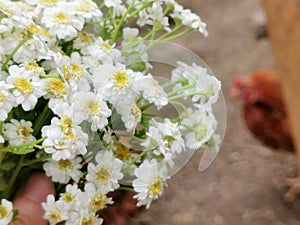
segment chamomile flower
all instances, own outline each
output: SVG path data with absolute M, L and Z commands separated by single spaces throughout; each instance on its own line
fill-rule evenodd
M 72 184 L 74 185 L 68 184 L 70 185 L 67 185 L 64 193 L 60 193 L 59 201 L 61 201 L 64 203 L 65 207 L 68 211 L 76 210 L 79 204 L 80 204 L 79 199 L 79 197 L 82 193 L 83 192 L 79 189 L 77 184 Z
M 77 14 L 85 18 L 87 22 L 93 19 L 101 19 L 102 15 L 102 13 L 99 9 L 96 3 L 90 0 L 76 0 L 78 1 L 74 1 L 74 6 L 76 13 Z
M 160 130 L 164 137 L 167 141 L 168 142 L 167 145 L 171 151 L 171 152 L 179 154 L 183 151 L 185 150 L 185 145 L 182 133 L 182 129 L 179 125 L 179 124 L 171 122 L 170 119 L 166 118 L 163 122 L 158 122 L 154 120 L 151 120 L 151 124 L 152 124 Z
M 48 30 L 51 35 L 56 36 L 60 39 L 70 40 L 72 38 L 76 37 L 77 33 L 77 31 L 81 31 L 83 27 L 84 23 L 84 21 L 83 17 L 75 15 L 74 4 L 71 2 L 61 2 L 52 7 L 46 8 L 43 12 L 42 16 L 41 21 L 45 26 Z M 64 9 L 69 9 L 67 10 Z
M 116 66 L 110 64 L 106 64 L 98 67 L 94 72 L 92 79 L 95 86 L 98 92 L 102 94 L 104 100 L 108 100 L 111 103 L 118 109 L 118 105 L 128 104 L 132 104 L 140 93 L 134 85 L 134 79 L 136 79 L 137 73 L 129 69 L 126 69 L 125 65 L 121 64 L 117 64 Z
M 3 199 L 1 200 L 0 211 L 0 225 L 5 225 L 10 224 L 13 218 L 13 204 L 9 201 L 5 199 Z
M 51 109 L 55 108 L 55 106 L 63 104 L 67 98 L 68 94 L 68 90 L 69 90 L 68 86 L 63 80 L 58 77 L 54 77 L 50 78 L 46 78 L 45 81 L 45 87 L 46 93 L 44 96 L 45 99 L 49 99 L 49 108 Z
M 36 140 L 36 139 L 32 134 L 33 130 L 32 127 L 32 123 L 29 121 L 21 120 L 19 121 L 15 119 L 11 119 L 9 124 L 7 123 L 3 124 L 3 134 L 5 137 L 9 142 L 9 144 L 15 146 L 32 142 Z
M 61 159 L 57 161 L 53 160 L 54 159 L 49 159 L 43 164 L 43 168 L 45 171 L 47 176 L 51 178 L 53 182 L 57 182 L 61 183 L 66 184 L 72 179 L 72 180 L 77 182 L 82 176 L 83 175 L 80 169 L 82 168 L 81 161 L 82 161 L 81 157 L 77 157 L 73 159 Z
M 177 62 L 178 66 L 172 71 L 171 81 L 175 81 L 183 78 L 187 79 L 185 80 L 186 85 L 194 85 L 194 87 L 187 90 L 182 91 L 178 92 L 182 94 L 184 93 L 186 94 L 188 93 L 195 92 L 195 93 L 192 97 L 192 102 L 198 102 L 202 104 L 208 103 L 207 104 L 211 105 L 217 101 L 221 87 L 221 83 L 213 76 L 209 75 L 207 69 L 192 63 L 192 66 L 186 64 L 182 62 Z M 174 87 L 175 90 L 179 90 L 185 86 L 180 83 Z
M 141 109 L 139 107 L 136 103 L 137 102 L 133 102 L 133 103 L 128 105 L 124 104 L 125 105 L 119 105 L 117 111 L 121 114 L 121 118 L 124 123 L 127 130 L 130 131 L 134 131 L 139 122 L 141 121 L 142 115 Z
M 119 187 L 119 185 L 118 181 L 123 178 L 123 174 L 121 172 L 122 165 L 122 161 L 114 157 L 111 151 L 101 150 L 103 151 L 99 151 L 95 157 L 96 164 L 95 164 L 91 162 L 88 164 L 88 173 L 86 177 L 87 181 L 93 183 L 98 188 L 109 191 L 113 191 L 115 189 Z
M 107 204 L 113 204 L 112 198 L 107 196 L 107 194 L 105 190 L 97 189 L 94 184 L 90 183 L 87 183 L 84 188 L 85 191 L 87 196 L 86 197 L 84 202 L 88 204 L 88 207 L 91 212 L 96 212 L 106 207 Z
M 68 139 L 65 138 L 65 134 L 64 133 L 59 127 L 55 126 L 51 125 L 53 126 L 44 126 L 42 129 L 42 137 L 46 137 L 42 144 L 45 147 L 44 150 L 46 153 L 51 154 L 53 160 L 58 161 L 62 159 L 65 160 L 74 158 L 76 155 L 76 153 L 72 147 L 72 140 Z M 57 121 L 57 118 L 54 118 L 51 120 L 56 119 Z
M 152 161 L 145 160 L 139 167 L 135 169 L 134 173 L 136 177 L 136 178 L 133 182 L 134 191 L 138 193 L 134 196 L 138 201 L 137 206 L 145 205 L 147 209 L 148 208 L 149 208 L 153 200 L 155 200 L 160 196 L 162 195 L 164 188 L 165 185 L 166 187 L 166 181 L 168 177 L 165 170 L 161 168 L 155 159 L 150 160 Z
M 155 104 L 158 108 L 159 109 L 168 104 L 168 97 L 166 93 L 157 81 L 150 75 L 146 76 L 140 76 L 135 82 L 136 87 L 141 91 L 143 91 L 143 97 L 148 101 Z
M 204 108 L 194 110 L 192 109 L 188 109 L 189 113 L 188 117 L 183 119 L 182 122 L 182 126 L 186 128 L 186 134 L 184 137 L 186 141 L 186 146 L 190 147 L 192 149 L 197 149 L 203 147 L 203 146 L 206 142 L 210 140 L 215 131 L 217 126 L 217 122 L 210 108 L 206 107 L 202 107 Z
M 81 51 L 85 56 L 89 56 L 96 59 L 101 62 L 106 63 L 112 63 L 116 62 L 120 60 L 121 54 L 119 50 L 115 48 L 115 45 L 111 45 L 108 41 L 103 40 L 102 37 L 96 37 L 98 38 L 86 47 L 87 48 L 81 49 Z
M 9 73 L 11 75 L 7 77 L 7 83 L 14 86 L 13 87 L 12 92 L 15 97 L 16 101 L 17 104 L 21 104 L 23 109 L 26 111 L 28 111 L 34 108 L 36 104 L 39 97 L 43 96 L 45 92 L 44 88 L 44 84 L 41 80 L 37 78 L 35 79 L 30 77 L 30 72 L 26 71 L 24 67 L 19 67 L 15 65 L 9 67 Z
M 181 20 L 183 25 L 187 26 L 199 31 L 201 33 L 205 36 L 208 36 L 208 33 L 206 29 L 206 23 L 202 21 L 200 17 L 189 9 L 184 9 L 183 6 L 175 2 L 174 3 L 174 12 L 170 15 L 175 19 L 179 19 Z
M 70 220 L 66 221 L 66 225 L 75 225 L 73 224 L 84 225 L 86 224 L 91 225 L 100 225 L 103 223 L 103 219 L 98 217 L 96 213 L 94 212 L 90 212 L 87 210 L 83 211 L 82 209 L 81 212 L 77 213 L 79 212 L 72 213 L 72 217 Z
M 81 57 L 78 52 L 73 52 L 70 57 L 63 55 L 59 54 L 54 57 L 56 62 L 58 66 L 58 70 L 59 72 L 62 76 L 68 83 L 71 86 L 72 90 L 76 91 L 78 89 L 84 91 L 89 91 L 90 87 L 89 82 L 89 75 L 85 67 L 82 63 L 81 61 Z
M 83 120 L 87 121 L 91 123 L 91 129 L 92 131 L 96 131 L 98 129 L 103 130 L 104 128 L 108 123 L 108 117 L 111 116 L 111 111 L 108 107 L 105 101 L 102 100 L 102 96 L 100 94 L 96 94 L 92 92 L 78 92 L 74 97 L 76 100 L 74 104 L 75 116 L 76 117 L 78 117 L 78 121 L 82 122 Z
M 10 89 L 14 86 L 10 85 L 9 85 L 3 81 L 0 81 L 0 121 L 4 121 L 7 117 L 8 114 L 15 105 L 15 97 L 11 94 Z
M 126 11 L 126 7 L 122 4 L 122 0 L 104 0 L 104 2 L 106 6 L 106 7 L 114 9 L 113 10 L 113 12 L 115 16 L 119 16 L 125 12 Z
M 42 202 L 42 206 L 45 211 L 44 218 L 48 220 L 50 224 L 50 225 L 54 225 L 64 221 L 68 219 L 69 217 L 68 211 L 67 210 L 63 201 L 55 201 L 55 199 L 54 195 L 50 194 L 48 194 L 46 202 Z

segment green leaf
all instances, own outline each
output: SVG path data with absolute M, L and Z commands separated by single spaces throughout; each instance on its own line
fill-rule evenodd
M 0 191 L 6 190 L 4 189 L 7 187 L 7 183 L 4 177 L 1 177 L 0 180 Z
M 19 146 L 8 146 L 6 149 L 6 151 L 14 154 L 23 155 L 30 153 L 35 151 L 33 147 L 26 147 L 28 148 L 24 147 L 22 148 Z
M 16 164 L 13 162 L 7 162 L 3 163 L 0 167 L 0 170 L 8 171 L 12 169 L 14 167 L 15 167 Z

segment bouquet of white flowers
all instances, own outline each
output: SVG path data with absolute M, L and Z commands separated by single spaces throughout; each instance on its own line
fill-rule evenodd
M 98 212 L 109 204 L 113 204 L 113 200 L 108 194 L 116 190 L 134 191 L 138 206 L 144 205 L 148 208 L 153 200 L 157 199 L 163 192 L 166 182 L 174 172 L 178 158 L 196 149 L 215 146 L 217 149 L 221 139 L 215 134 L 217 123 L 211 106 L 217 101 L 221 87 L 220 82 L 203 66 L 179 61 L 170 72 L 168 80 L 151 74 L 154 66 L 150 61 L 148 52 L 155 44 L 169 41 L 195 30 L 207 36 L 206 24 L 195 14 L 173 0 L 105 0 L 99 3 L 91 0 L 29 0 L 19 1 L 1 0 L 0 5 L 0 166 L 0 224 L 9 224 L 13 219 L 13 206 L 11 201 L 19 187 L 32 171 L 41 170 L 56 183 L 57 196 L 49 195 L 43 206 L 45 210 L 45 218 L 52 224 L 100 224 L 104 221 L 99 216 Z M 169 116 L 170 111 L 176 111 L 175 115 Z

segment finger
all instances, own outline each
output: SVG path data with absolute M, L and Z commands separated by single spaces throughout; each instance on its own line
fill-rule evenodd
M 26 185 L 22 191 L 17 195 L 13 202 L 15 208 L 19 210 L 19 213 L 17 217 L 17 221 L 11 224 L 14 225 L 47 225 L 47 221 L 43 219 L 44 211 L 41 205 L 41 202 L 45 202 L 48 194 L 54 194 L 54 186 L 50 179 L 41 173 L 34 173 L 29 179 Z

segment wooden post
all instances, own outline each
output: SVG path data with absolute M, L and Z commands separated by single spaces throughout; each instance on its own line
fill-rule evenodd
M 290 118 L 295 146 L 300 168 L 300 0 L 262 0 L 265 10 L 268 22 L 267 27 L 277 64 L 277 69 L 286 100 L 287 111 L 288 111 Z

